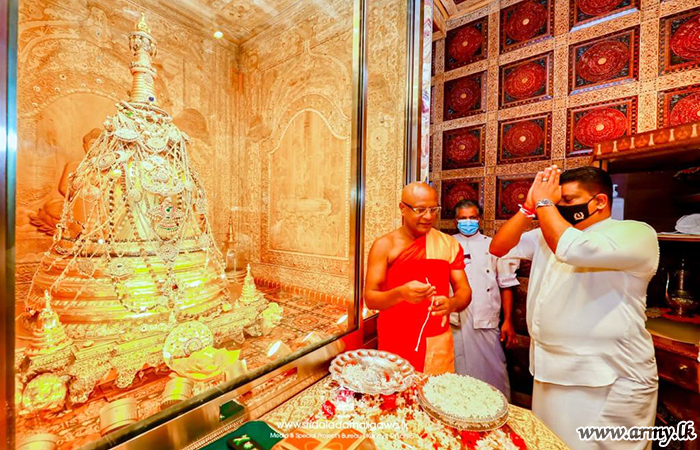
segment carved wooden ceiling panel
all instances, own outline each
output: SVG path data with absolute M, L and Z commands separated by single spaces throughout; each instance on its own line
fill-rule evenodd
M 285 20 L 284 12 L 297 3 L 304 0 L 157 0 L 148 2 L 148 8 L 152 10 L 159 9 L 161 13 L 168 15 L 174 13 L 180 16 L 191 24 L 195 24 L 199 27 L 210 32 L 221 31 L 224 38 L 236 44 L 240 44 L 250 39 L 280 20 Z

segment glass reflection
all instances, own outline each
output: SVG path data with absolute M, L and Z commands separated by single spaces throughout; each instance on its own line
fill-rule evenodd
M 215 388 L 292 358 L 300 352 L 347 332 L 354 317 L 351 262 L 352 110 L 353 2 L 269 2 L 235 2 L 238 7 L 206 7 L 206 2 L 178 1 L 167 6 L 112 0 L 97 5 L 71 0 L 57 4 L 43 0 L 20 0 L 18 162 L 16 326 L 16 435 L 19 446 L 74 449 Z M 194 8 L 221 20 L 221 30 L 210 30 L 195 19 Z

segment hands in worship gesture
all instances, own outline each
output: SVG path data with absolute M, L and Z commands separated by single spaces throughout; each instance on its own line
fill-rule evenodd
M 546 199 L 551 201 L 554 206 L 561 201 L 562 195 L 560 184 L 561 171 L 555 164 L 539 172 L 530 188 L 525 201 L 523 214 L 516 214 L 503 225 L 492 241 L 490 247 L 491 253 L 498 257 L 503 257 L 514 247 L 518 244 L 521 236 L 530 226 L 531 215 L 536 213 L 545 237 L 550 248 L 555 252 L 558 239 L 563 231 L 571 225 L 562 218 L 555 208 L 541 208 L 537 211 L 537 202 Z
M 526 203 L 528 207 L 534 207 L 538 201 L 545 199 L 551 200 L 555 205 L 560 201 L 561 197 L 560 177 L 561 171 L 555 164 L 538 173 L 530 189 Z

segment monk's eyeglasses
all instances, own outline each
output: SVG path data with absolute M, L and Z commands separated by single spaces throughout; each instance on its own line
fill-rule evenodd
M 431 214 L 436 215 L 441 211 L 441 206 L 429 207 L 414 207 L 402 201 L 403 204 L 409 208 L 415 213 L 420 216 L 425 215 L 430 210 Z

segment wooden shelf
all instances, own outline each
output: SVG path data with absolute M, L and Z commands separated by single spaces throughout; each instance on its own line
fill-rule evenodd
M 664 241 L 685 242 L 700 242 L 700 235 L 673 234 L 669 233 L 658 233 L 657 235 L 659 241 Z
M 698 194 L 690 195 L 682 197 L 678 200 L 682 203 L 700 203 L 700 193 Z
M 611 173 L 649 172 L 666 170 L 683 169 L 700 164 L 700 122 L 695 122 L 662 129 L 654 130 L 599 143 L 595 145 L 591 161 L 592 165 L 599 165 Z
M 681 170 L 696 165 L 700 165 L 700 147 L 688 149 L 660 149 L 655 151 L 639 152 L 621 152 L 602 155 L 596 158 L 596 160 L 606 165 L 609 173 L 624 173 L 667 170 L 670 169 L 676 169 Z

